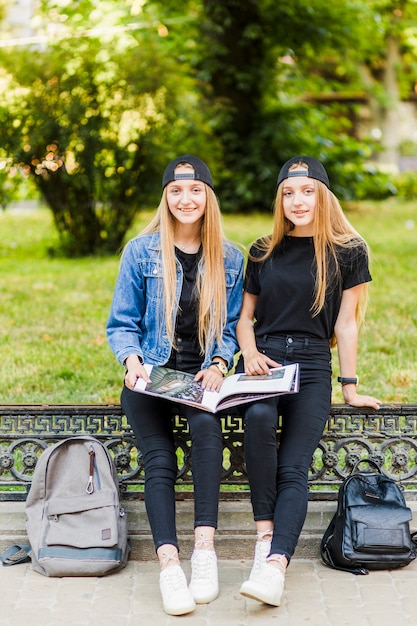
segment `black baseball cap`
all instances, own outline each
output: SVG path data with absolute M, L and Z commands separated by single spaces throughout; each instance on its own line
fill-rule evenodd
M 162 186 L 163 190 L 170 181 L 189 179 L 202 181 L 214 190 L 214 187 L 211 174 L 209 169 L 203 161 L 197 157 L 192 155 L 183 155 L 176 158 L 168 164 L 163 175 Z M 175 173 L 175 168 L 182 163 L 188 163 L 194 168 L 194 172 L 180 173 Z
M 325 184 L 330 189 L 329 179 L 326 171 L 322 163 L 313 157 L 305 156 L 297 156 L 288 160 L 282 167 L 278 175 L 277 186 L 279 186 L 283 180 L 297 176 L 306 176 L 317 180 Z M 289 171 L 289 168 L 294 165 L 301 163 L 305 163 L 308 169 L 293 170 Z

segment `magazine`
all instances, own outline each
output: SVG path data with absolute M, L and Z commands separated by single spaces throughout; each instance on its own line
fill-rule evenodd
M 161 366 L 144 365 L 152 382 L 147 383 L 141 378 L 137 380 L 134 390 L 138 392 L 160 397 L 178 403 L 198 407 L 213 413 L 238 405 L 278 395 L 298 392 L 299 386 L 299 367 L 298 362 L 284 366 L 270 369 L 269 374 L 252 376 L 242 373 L 229 376 L 225 378 L 220 391 L 208 391 L 202 387 L 201 382 L 194 382 L 195 375 Z

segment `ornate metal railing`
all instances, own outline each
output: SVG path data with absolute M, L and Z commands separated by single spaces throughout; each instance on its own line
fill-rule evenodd
M 119 476 L 121 488 L 126 497 L 140 494 L 144 481 L 141 455 L 136 448 L 133 434 L 119 405 L 0 405 L 0 500 L 25 500 L 38 457 L 46 447 L 64 438 L 88 433 L 104 442 L 113 456 Z M 335 499 L 340 481 L 347 476 L 356 461 L 363 458 L 370 458 L 377 462 L 384 473 L 403 484 L 408 499 L 417 497 L 417 405 L 383 405 L 378 412 L 371 409 L 357 409 L 344 405 L 333 405 L 323 436 L 312 460 L 309 483 L 311 499 Z M 240 413 L 231 411 L 221 416 L 224 439 L 222 497 L 242 497 L 248 490 L 243 451 L 243 425 Z M 179 497 L 192 496 L 191 451 L 187 422 L 180 414 L 174 412 L 173 416 L 179 465 L 178 480 Z M 280 423 L 276 437 L 279 443 Z

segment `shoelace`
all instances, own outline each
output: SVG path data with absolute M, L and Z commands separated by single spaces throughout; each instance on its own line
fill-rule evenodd
M 213 540 L 206 539 L 203 535 L 200 535 L 200 538 L 195 541 L 195 549 L 200 550 L 211 548 L 214 544 Z
M 280 572 L 284 577 L 286 573 L 287 564 L 287 560 L 285 556 L 280 554 L 273 554 L 267 558 L 267 563 L 276 563 L 277 567 L 274 566 L 275 570 Z M 273 568 L 268 568 L 271 569 Z
M 263 532 L 257 532 L 257 544 L 254 557 L 253 569 L 259 569 L 264 562 L 269 552 L 271 543 L 270 539 L 266 539 L 266 537 L 270 537 L 272 540 L 272 535 L 273 531 L 272 530 L 261 531 Z
M 282 580 L 285 576 L 285 571 L 283 571 L 279 568 L 276 567 L 271 564 L 269 568 L 267 566 L 263 567 L 259 575 L 263 583 L 267 585 L 270 582 L 272 582 L 278 579 Z M 268 565 L 268 561 L 267 564 Z
M 165 552 L 161 554 L 160 562 L 161 566 L 166 566 L 171 560 L 178 564 L 179 564 L 179 559 L 178 554 L 175 550 L 174 552 L 170 553 Z
M 198 550 L 193 554 L 192 565 L 192 577 L 194 581 L 200 579 L 206 579 L 210 577 L 210 571 L 213 560 L 215 557 L 215 553 L 211 551 L 205 550 Z
M 186 582 L 184 579 L 183 572 L 179 566 L 174 566 L 163 570 L 163 579 L 165 583 L 168 587 L 170 591 L 174 591 L 183 590 L 186 588 Z
M 268 541 L 270 540 L 265 538 L 269 536 L 272 540 L 273 530 L 274 529 L 269 529 L 265 531 L 258 531 L 256 535 L 257 539 L 257 541 Z

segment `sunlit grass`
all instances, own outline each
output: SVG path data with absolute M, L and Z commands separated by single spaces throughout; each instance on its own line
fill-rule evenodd
M 118 267 L 118 256 L 72 260 L 49 256 L 58 241 L 50 211 L 42 210 L 17 213 L 7 211 L 0 214 L 0 351 L 0 403 L 77 403 L 118 402 L 124 372 L 116 362 L 107 344 L 105 327 Z M 385 403 L 396 402 L 413 403 L 417 401 L 417 288 L 416 267 L 417 229 L 414 205 L 390 201 L 381 203 L 364 203 L 346 208 L 349 219 L 368 241 L 373 253 L 372 271 L 373 275 L 367 321 L 361 332 L 358 367 L 362 391 L 379 396 Z M 224 225 L 228 237 L 247 246 L 257 237 L 271 231 L 272 215 L 246 214 L 224 216 Z M 151 212 L 140 214 L 128 236 L 135 234 L 149 220 Z M 334 402 L 343 402 L 337 382 L 334 387 Z M 335 353 L 334 368 L 336 378 L 338 365 Z

